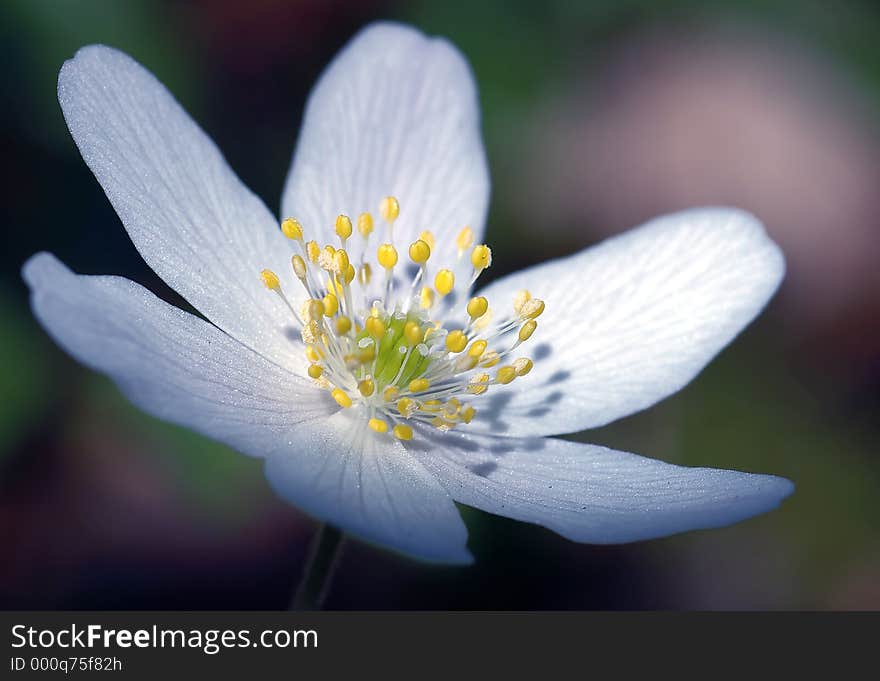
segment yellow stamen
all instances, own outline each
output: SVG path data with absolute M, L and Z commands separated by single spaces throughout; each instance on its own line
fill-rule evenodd
M 317 262 L 321 252 L 321 250 L 316 241 L 312 240 L 306 243 L 306 251 L 308 259 L 313 263 Z
M 326 317 L 333 317 L 337 313 L 339 306 L 337 297 L 333 293 L 328 293 L 323 299 L 323 312 Z
M 400 209 L 398 200 L 392 196 L 388 196 L 381 200 L 379 211 L 383 218 L 386 222 L 393 223 L 398 218 Z
M 468 355 L 472 357 L 478 358 L 484 353 L 486 349 L 488 344 L 486 340 L 480 340 L 474 341 L 468 350 Z
M 409 391 L 414 393 L 423 392 L 427 390 L 430 386 L 430 382 L 427 379 L 421 378 L 410 381 L 409 386 Z
M 534 332 L 537 326 L 537 322 L 533 320 L 529 320 L 520 328 L 518 336 L 520 342 L 526 341 Z
M 488 311 L 488 301 L 485 297 L 480 296 L 472 298 L 468 303 L 467 312 L 472 320 L 483 316 Z
M 386 433 L 388 429 L 388 424 L 384 421 L 380 419 L 376 418 L 370 418 L 368 422 L 370 429 L 377 433 Z
M 513 362 L 513 366 L 516 372 L 517 376 L 523 376 L 529 373 L 533 367 L 533 363 L 531 359 L 527 358 L 519 358 Z
M 319 365 L 313 364 L 308 367 L 307 372 L 310 377 L 314 379 L 319 379 L 323 372 L 323 368 Z
M 349 217 L 345 215 L 340 215 L 336 218 L 335 225 L 335 232 L 343 241 L 349 238 L 352 233 L 352 223 Z
M 292 218 L 287 218 L 281 222 L 281 230 L 286 237 L 292 240 L 301 240 L 303 236 L 303 229 L 300 223 L 296 220 Z
M 444 296 L 449 294 L 454 289 L 455 278 L 453 272 L 447 269 L 442 269 L 435 275 L 434 287 L 439 295 Z
M 514 298 L 513 304 L 514 310 L 517 314 L 520 314 L 524 305 L 532 298 L 531 293 L 527 290 L 523 289 L 523 290 L 518 291 Z
M 413 431 L 411 427 L 407 425 L 403 424 L 398 424 L 394 426 L 393 431 L 394 436 L 401 440 L 411 440 L 413 436 Z
M 348 394 L 342 390 L 337 388 L 333 390 L 332 389 L 331 394 L 334 399 L 340 406 L 344 408 L 348 408 L 352 406 L 352 401 Z
M 416 322 L 408 321 L 404 327 L 404 336 L 409 344 L 413 347 L 422 341 L 424 337 L 424 333 L 421 328 Z
M 294 272 L 298 279 L 304 282 L 306 281 L 307 273 L 305 262 L 301 256 L 296 254 L 291 257 L 291 262 Z
M 544 303 L 541 299 L 532 298 L 524 303 L 518 313 L 524 319 L 534 319 L 541 315 L 546 307 Z
M 375 339 L 380 339 L 384 336 L 386 328 L 385 323 L 380 318 L 373 316 L 369 316 L 365 322 L 365 328 L 369 334 L 371 336 Z
M 462 330 L 455 329 L 449 332 L 447 335 L 445 343 L 446 349 L 453 353 L 457 353 L 463 351 L 468 343 L 468 339 Z
M 491 249 L 484 244 L 475 247 L 472 252 L 471 259 L 472 264 L 475 270 L 481 271 L 487 268 L 491 265 Z
M 336 319 L 335 326 L 337 335 L 343 335 L 347 334 L 350 330 L 352 326 L 352 323 L 349 317 L 341 316 Z
M 497 372 L 496 378 L 500 384 L 508 384 L 516 378 L 517 374 L 514 366 L 502 366 Z
M 470 248 L 474 240 L 474 235 L 473 230 L 467 226 L 462 228 L 456 238 L 456 244 L 459 256 L 459 257 Z
M 359 214 L 357 225 L 357 228 L 362 237 L 367 238 L 372 233 L 374 226 L 372 215 L 368 212 Z
M 392 269 L 396 264 L 398 260 L 398 255 L 396 250 L 392 244 L 386 243 L 377 248 L 377 259 L 381 266 L 388 270 Z
M 263 282 L 267 289 L 271 290 L 280 291 L 280 281 L 277 275 L 272 270 L 266 269 L 261 270 L 261 277 Z
M 372 395 L 375 391 L 375 385 L 374 381 L 370 378 L 362 379 L 358 384 L 358 390 L 364 397 L 368 397 Z
M 409 255 L 412 261 L 418 264 L 424 264 L 430 258 L 431 252 L 431 248 L 428 243 L 420 239 L 411 244 L 409 248 Z

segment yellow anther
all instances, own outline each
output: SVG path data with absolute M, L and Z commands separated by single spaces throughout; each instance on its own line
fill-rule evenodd
M 328 244 L 320 251 L 318 258 L 318 265 L 324 270 L 330 272 L 334 270 L 335 266 L 335 256 L 336 250 L 332 245 Z
M 308 367 L 307 372 L 310 377 L 314 379 L 320 378 L 323 372 L 323 368 L 319 365 L 313 364 Z
M 355 276 L 355 266 L 349 263 L 347 267 L 343 276 L 346 284 L 350 284 L 353 280 Z
M 334 252 L 334 263 L 335 267 L 334 272 L 337 274 L 345 274 L 347 271 L 350 264 L 349 257 L 346 251 L 340 248 Z
M 412 413 L 415 411 L 416 405 L 413 399 L 407 398 L 400 398 L 396 404 L 397 409 L 400 414 L 406 418 L 412 415 Z
M 468 355 L 472 357 L 479 358 L 485 351 L 487 347 L 487 340 L 478 340 L 473 342 L 468 350 Z
M 316 321 L 313 320 L 306 323 L 302 329 L 301 334 L 303 341 L 309 344 L 315 344 L 322 341 L 319 327 Z
M 372 362 L 375 357 L 376 353 L 375 345 L 371 345 L 367 347 L 359 349 L 357 355 L 357 360 L 362 364 L 366 364 Z
M 272 270 L 266 269 L 261 270 L 261 277 L 263 282 L 267 289 L 272 290 L 281 290 L 280 281 L 277 275 Z
M 534 319 L 541 315 L 545 308 L 544 302 L 540 299 L 532 298 L 524 303 L 519 311 L 520 316 L 525 319 Z
M 473 298 L 468 302 L 467 311 L 472 320 L 483 316 L 488 311 L 488 300 L 484 297 L 478 296 Z
M 303 229 L 300 223 L 296 219 L 290 218 L 285 218 L 281 224 L 281 230 L 286 237 L 293 240 L 301 240 L 303 236 Z
M 417 322 L 407 321 L 404 327 L 404 337 L 409 345 L 414 346 L 423 341 L 424 337 L 424 332 Z
M 449 332 L 446 337 L 445 345 L 447 350 L 451 352 L 456 353 L 463 351 L 468 343 L 468 339 L 462 330 L 457 329 Z
M 332 390 L 331 394 L 334 399 L 340 406 L 344 408 L 348 408 L 352 406 L 352 401 L 348 394 L 341 389 L 337 388 Z
M 398 388 L 394 386 L 388 386 L 383 392 L 383 397 L 384 401 L 388 402 L 392 402 L 396 399 L 399 392 Z
M 514 310 L 517 314 L 520 314 L 522 310 L 524 305 L 532 298 L 531 293 L 527 290 L 524 289 L 517 292 L 514 298 L 513 304 Z
M 358 383 L 358 390 L 363 396 L 368 397 L 372 395 L 375 391 L 375 385 L 374 381 L 370 378 L 365 378 Z
M 357 228 L 362 237 L 367 238 L 372 232 L 374 228 L 373 217 L 368 211 L 359 215 L 357 223 Z
M 431 253 L 431 246 L 423 240 L 419 239 L 411 244 L 409 248 L 409 256 L 412 261 L 418 264 L 423 264 L 429 260 Z
M 419 235 L 419 239 L 423 241 L 428 245 L 431 250 L 434 250 L 435 246 L 435 238 L 433 234 L 430 230 L 422 230 Z
M 497 381 L 502 384 L 508 384 L 516 378 L 517 374 L 515 369 L 513 366 L 507 365 L 498 369 L 496 376 Z
M 498 364 L 500 360 L 500 357 L 497 351 L 492 350 L 487 352 L 486 352 L 480 362 L 480 366 L 490 368 Z
M 337 313 L 339 306 L 337 297 L 333 293 L 328 293 L 323 299 L 323 312 L 326 317 L 333 317 Z
M 473 230 L 467 226 L 462 228 L 456 238 L 456 244 L 459 256 L 460 256 L 471 247 L 474 241 L 474 235 Z
M 411 381 L 410 382 L 408 387 L 410 392 L 417 393 L 426 391 L 430 386 L 430 382 L 426 379 L 422 378 L 418 378 Z
M 453 272 L 447 269 L 441 269 L 435 276 L 434 286 L 438 294 L 442 296 L 448 295 L 454 289 L 455 277 Z
M 370 283 L 371 277 L 371 267 L 369 263 L 365 263 L 358 269 L 358 278 L 360 283 L 365 286 Z
M 481 271 L 487 268 L 491 265 L 491 249 L 484 244 L 475 247 L 471 254 L 471 261 L 473 266 L 477 271 Z
M 321 360 L 324 354 L 318 349 L 312 345 L 308 345 L 306 348 L 305 353 L 308 359 L 312 362 L 317 362 Z
M 398 424 L 394 426 L 393 431 L 394 436 L 401 440 L 411 440 L 413 436 L 413 431 L 411 427 L 407 425 L 403 424 Z
M 462 409 L 460 416 L 461 420 L 466 424 L 470 423 L 474 416 L 476 412 L 473 406 L 468 405 Z
M 306 253 L 308 258 L 312 263 L 316 263 L 321 253 L 321 250 L 316 241 L 312 240 L 306 243 Z
M 348 239 L 352 233 L 352 223 L 349 217 L 345 215 L 340 215 L 336 218 L 335 225 L 335 233 L 343 240 Z
M 379 246 L 377 253 L 377 259 L 381 266 L 388 270 L 392 269 L 396 264 L 398 260 L 398 254 L 395 248 L 392 244 L 386 243 Z
M 375 432 L 380 433 L 386 433 L 388 429 L 388 424 L 384 421 L 380 419 L 376 418 L 370 418 L 368 422 L 368 427 Z
M 365 320 L 365 328 L 368 334 L 375 339 L 380 339 L 384 336 L 386 328 L 385 324 L 379 317 L 371 316 Z
M 304 307 L 304 313 L 303 315 L 306 319 L 314 321 L 320 320 L 324 314 L 325 306 L 324 302 L 322 300 L 314 299 L 309 299 Z
M 442 402 L 437 399 L 432 399 L 425 401 L 422 405 L 422 409 L 426 411 L 433 412 L 437 412 L 441 410 L 442 406 Z
M 388 196 L 381 200 L 379 210 L 381 215 L 385 221 L 392 223 L 399 217 L 399 202 L 394 196 Z
M 520 342 L 526 341 L 534 332 L 537 326 L 537 322 L 533 320 L 529 320 L 523 324 L 519 331 L 518 337 Z
M 434 302 L 434 292 L 431 288 L 424 286 L 426 287 L 422 287 L 420 294 L 420 306 L 424 309 L 428 309 L 432 307 Z
M 485 393 L 488 388 L 489 375 L 484 373 L 473 376 L 470 380 L 467 390 L 469 393 L 479 395 Z
M 513 364 L 517 376 L 523 376 L 529 373 L 533 367 L 533 363 L 531 359 L 527 358 L 518 358 Z
M 297 254 L 292 256 L 291 261 L 292 266 L 295 274 L 300 281 L 305 281 L 306 277 L 307 270 L 304 259 L 299 255 Z
M 348 333 L 351 329 L 352 325 L 351 319 L 345 316 L 341 316 L 336 319 L 335 326 L 336 331 L 337 335 L 344 335 Z

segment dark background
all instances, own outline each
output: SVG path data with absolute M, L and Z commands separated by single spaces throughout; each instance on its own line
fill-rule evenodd
M 546 530 L 463 508 L 476 565 L 453 569 L 421 564 L 356 543 L 347 544 L 328 608 L 508 609 L 631 608 L 880 608 L 878 409 L 880 399 L 880 10 L 870 2 L 658 2 L 651 0 L 424 2 L 217 1 L 207 2 L 5 0 L 0 9 L 3 105 L 0 109 L 5 246 L 0 257 L 0 608 L 273 609 L 287 606 L 315 523 L 272 495 L 258 462 L 138 412 L 124 401 L 109 381 L 80 367 L 56 348 L 30 316 L 18 268 L 30 254 L 46 248 L 81 273 L 124 273 L 173 302 L 181 302 L 142 262 L 66 131 L 54 91 L 59 65 L 85 43 L 103 42 L 130 53 L 158 76 L 218 143 L 236 172 L 273 208 L 277 206 L 307 93 L 323 67 L 358 28 L 377 18 L 399 19 L 454 41 L 473 66 L 481 94 L 483 129 L 494 185 L 487 238 L 495 254 L 492 277 L 581 248 L 660 213 L 700 204 L 733 204 L 758 214 L 787 255 L 789 271 L 781 291 L 764 314 L 690 386 L 654 409 L 577 438 L 682 463 L 779 474 L 795 480 L 798 492 L 780 510 L 730 528 L 625 546 L 595 547 L 571 543 Z

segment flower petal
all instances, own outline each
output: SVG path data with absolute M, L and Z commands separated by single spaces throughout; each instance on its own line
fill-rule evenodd
M 423 431 L 410 450 L 438 478 L 456 501 L 499 515 L 542 525 L 572 540 L 591 543 L 622 543 L 660 537 L 685 531 L 725 526 L 776 508 L 794 489 L 792 482 L 779 477 L 708 468 L 683 467 L 603 447 L 547 438 L 520 439 L 450 433 L 445 436 Z
M 243 343 L 277 362 L 301 355 L 286 335 L 291 318 L 281 302 L 263 287 L 259 273 L 264 267 L 287 272 L 291 250 L 267 208 L 234 174 L 215 145 L 194 122 L 156 78 L 127 55 L 106 46 L 89 46 L 78 51 L 75 57 L 64 64 L 59 75 L 58 94 L 67 125 L 83 157 L 104 190 L 141 255 L 154 271 L 212 322 Z
M 386 435 L 377 435 L 369 429 L 361 415 L 341 411 L 328 421 L 312 422 L 298 426 L 292 434 L 291 443 L 296 449 L 281 448 L 267 458 L 266 475 L 278 494 L 315 516 L 361 538 L 423 560 L 457 564 L 471 563 L 472 558 L 466 547 L 467 531 L 452 500 L 436 479 L 395 440 Z
M 659 218 L 575 255 L 537 266 L 495 281 L 482 292 L 497 309 L 509 307 L 517 291 L 527 289 L 547 303 L 533 338 L 521 350 L 535 359 L 533 372 L 487 395 L 486 404 L 478 410 L 475 429 L 504 435 L 545 435 L 571 432 L 602 425 L 645 408 L 681 389 L 760 312 L 779 285 L 784 272 L 783 255 L 754 217 L 733 209 L 693 209 Z
M 53 256 L 45 253 L 32 257 L 25 265 L 22 274 L 30 287 L 32 307 L 38 320 L 64 349 L 84 364 L 110 376 L 133 404 L 159 418 L 185 426 L 252 456 L 261 456 L 289 439 L 289 432 L 294 424 L 332 414 L 335 407 L 323 391 L 258 355 L 203 320 L 163 302 L 141 286 L 121 277 L 79 276 L 70 271 Z
M 402 207 L 393 231 L 398 250 L 417 238 L 420 230 L 432 230 L 438 237 L 432 262 L 450 262 L 455 256 L 454 233 L 468 224 L 479 239 L 483 232 L 489 193 L 489 178 L 479 128 L 479 112 L 476 89 L 470 69 L 458 51 L 445 40 L 427 37 L 410 27 L 380 22 L 361 31 L 327 68 L 311 94 L 282 202 L 282 214 L 298 218 L 310 233 L 318 232 L 324 241 L 335 241 L 333 230 L 337 214 L 348 214 L 354 221 L 360 212 L 376 212 L 382 197 L 394 195 Z M 385 231 L 377 221 L 373 245 L 386 240 Z

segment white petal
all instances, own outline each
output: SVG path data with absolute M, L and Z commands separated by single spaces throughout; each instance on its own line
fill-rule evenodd
M 454 233 L 467 224 L 481 238 L 489 196 L 489 179 L 480 133 L 477 94 L 471 71 L 459 52 L 445 40 L 428 38 L 412 28 L 380 22 L 360 32 L 330 64 L 312 92 L 304 116 L 304 122 L 283 197 L 282 214 L 299 218 L 310 234 L 317 230 L 325 241 L 335 241 L 333 228 L 337 214 L 348 214 L 354 221 L 360 212 L 371 211 L 376 219 L 377 236 L 372 237 L 371 248 L 387 238 L 376 211 L 382 198 L 389 194 L 399 198 L 401 209 L 393 234 L 399 250 L 406 247 L 423 230 L 432 230 L 438 237 L 432 262 L 449 262 L 455 256 Z
M 135 405 L 162 419 L 183 425 L 253 456 L 262 456 L 288 440 L 291 428 L 298 422 L 330 415 L 335 407 L 323 391 L 260 356 L 206 322 L 164 302 L 144 288 L 122 277 L 77 276 L 49 254 L 34 255 L 26 264 L 22 273 L 31 289 L 31 303 L 37 319 L 65 350 L 88 366 L 110 376 Z
M 538 329 L 519 353 L 536 359 L 530 375 L 489 392 L 478 411 L 474 429 L 509 435 L 544 435 L 571 432 L 601 425 L 646 408 L 683 387 L 760 312 L 779 285 L 784 272 L 783 255 L 754 217 L 740 211 L 719 208 L 691 210 L 659 218 L 575 255 L 536 266 L 494 282 L 482 292 L 496 310 L 509 310 L 517 290 L 526 289 L 546 302 L 546 311 L 538 320 Z
M 444 436 L 426 432 L 413 441 L 412 452 L 435 474 L 456 501 L 499 515 L 542 525 L 574 541 L 593 543 L 620 543 L 655 538 L 690 530 L 722 527 L 773 509 L 793 491 L 793 484 L 784 478 L 716 469 L 683 467 L 603 447 L 545 438 L 519 439 L 449 433 Z
M 260 270 L 267 267 L 281 274 L 289 271 L 290 247 L 265 205 L 235 176 L 217 148 L 153 75 L 125 54 L 105 46 L 91 46 L 82 49 L 60 69 L 58 95 L 68 127 L 85 160 L 103 188 L 140 253 L 156 273 L 214 323 L 245 344 L 275 361 L 300 360 L 301 353 L 288 338 L 290 316 L 277 297 L 262 287 Z
M 467 531 L 451 498 L 434 477 L 395 440 L 386 435 L 377 435 L 368 428 L 362 415 L 341 411 L 329 420 L 302 424 L 293 431 L 288 449 L 281 448 L 267 458 L 266 469 L 268 479 L 278 493 L 306 511 L 361 538 L 423 560 L 460 564 L 472 562 L 472 558 L 466 548 Z

